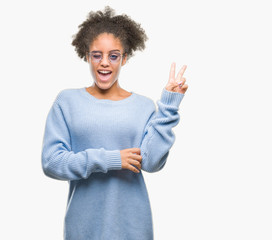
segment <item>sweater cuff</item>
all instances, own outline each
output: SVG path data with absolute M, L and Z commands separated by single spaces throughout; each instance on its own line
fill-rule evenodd
M 121 161 L 121 157 L 120 150 L 114 150 L 110 151 L 107 151 L 106 157 L 106 161 L 108 170 L 121 170 L 122 166 Z
M 179 107 L 179 105 L 185 95 L 181 93 L 177 92 L 174 92 L 166 90 L 164 86 L 161 96 L 161 102 L 167 105 L 175 105 L 173 106 Z

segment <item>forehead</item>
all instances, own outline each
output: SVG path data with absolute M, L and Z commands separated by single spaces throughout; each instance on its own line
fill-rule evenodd
M 123 49 L 122 44 L 119 38 L 116 38 L 113 34 L 109 33 L 102 33 L 97 36 L 90 45 L 89 49 L 91 50 L 89 51 L 96 51 L 94 50 L 105 52 L 110 52 L 108 51 L 119 49 L 121 52 Z

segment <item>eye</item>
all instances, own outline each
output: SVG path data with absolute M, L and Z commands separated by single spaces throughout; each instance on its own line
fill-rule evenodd
M 95 59 L 100 59 L 102 55 L 100 54 L 94 54 L 91 56 Z
M 114 54 L 112 54 L 109 56 L 111 60 L 117 60 L 119 56 L 120 55 Z

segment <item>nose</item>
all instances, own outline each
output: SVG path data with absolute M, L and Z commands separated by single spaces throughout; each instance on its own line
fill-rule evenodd
M 100 65 L 104 67 L 109 66 L 110 63 L 109 62 L 108 55 L 104 54 L 103 55 L 103 56 L 101 60 Z

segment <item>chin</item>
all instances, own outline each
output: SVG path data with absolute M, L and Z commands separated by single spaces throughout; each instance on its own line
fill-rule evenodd
M 112 88 L 110 87 L 114 84 L 112 82 L 102 83 L 98 81 L 95 82 L 95 83 L 97 86 L 98 87 L 101 89 L 106 90 L 110 88 Z

